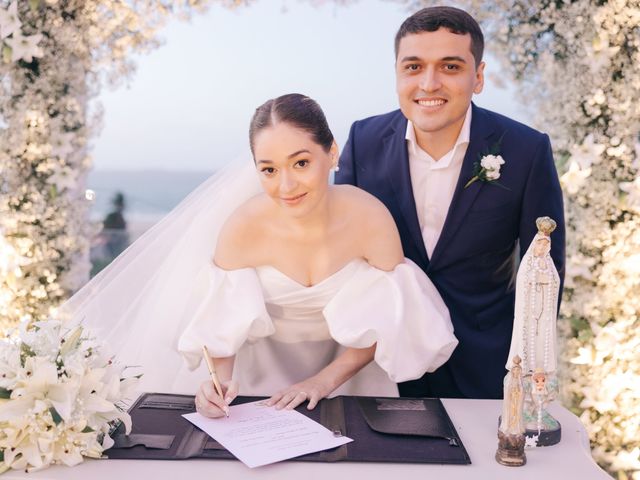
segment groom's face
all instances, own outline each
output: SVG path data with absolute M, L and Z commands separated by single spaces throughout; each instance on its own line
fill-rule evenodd
M 422 32 L 405 36 L 400 40 L 396 62 L 396 84 L 400 107 L 404 115 L 413 122 L 419 142 L 421 136 L 430 135 L 432 139 L 453 137 L 454 141 L 462 125 L 473 94 L 481 92 L 483 85 L 483 76 L 484 62 L 477 67 L 471 49 L 471 38 L 469 34 L 456 34 L 444 28 L 431 32 Z

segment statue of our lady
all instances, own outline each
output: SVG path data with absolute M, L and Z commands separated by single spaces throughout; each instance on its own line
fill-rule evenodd
M 525 395 L 524 416 L 527 437 L 534 439 L 537 446 L 550 445 L 560 442 L 560 425 L 546 410 L 546 406 L 555 398 L 558 388 L 557 378 L 556 331 L 558 300 L 560 279 L 550 254 L 551 246 L 551 233 L 556 229 L 556 222 L 548 217 L 541 217 L 536 220 L 538 231 L 523 257 L 519 267 L 516 282 L 516 294 L 513 333 L 507 369 L 512 370 L 511 360 L 517 355 L 522 359 L 522 370 Z

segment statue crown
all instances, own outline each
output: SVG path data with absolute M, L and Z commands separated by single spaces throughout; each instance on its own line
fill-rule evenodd
M 543 216 L 545 217 L 540 217 L 536 219 L 536 225 L 539 232 L 545 234 L 543 235 L 549 236 L 556 229 L 557 225 L 555 221 L 551 218 L 547 216 Z

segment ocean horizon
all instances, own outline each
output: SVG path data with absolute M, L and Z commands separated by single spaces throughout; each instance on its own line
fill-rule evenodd
M 87 188 L 95 191 L 95 197 L 90 216 L 93 221 L 102 220 L 113 208 L 113 199 L 118 192 L 123 193 L 125 204 L 125 217 L 142 221 L 157 221 L 169 212 L 192 191 L 205 180 L 215 172 L 207 171 L 150 169 L 138 170 L 104 169 L 95 169 L 88 175 Z

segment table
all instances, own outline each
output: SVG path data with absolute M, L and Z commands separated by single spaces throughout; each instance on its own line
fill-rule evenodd
M 493 459 L 497 446 L 497 420 L 501 412 L 501 400 L 442 399 L 444 404 L 471 458 L 472 465 L 444 465 L 341 462 L 335 463 L 300 462 L 290 461 L 253 469 L 248 468 L 238 461 L 194 459 L 179 461 L 123 460 L 88 460 L 73 468 L 58 466 L 30 474 L 23 472 L 9 471 L 3 475 L 2 480 L 30 478 L 34 480 L 125 480 L 133 479 L 156 480 L 234 480 L 238 479 L 291 480 L 392 480 L 437 479 L 456 480 L 460 479 L 489 480 L 515 479 L 522 480 L 549 480 L 569 478 L 578 478 L 582 480 L 611 479 L 591 458 L 588 438 L 584 428 L 576 416 L 557 403 L 550 405 L 549 410 L 562 424 L 562 441 L 556 446 L 526 449 L 527 465 L 523 467 L 507 467 L 499 464 Z

